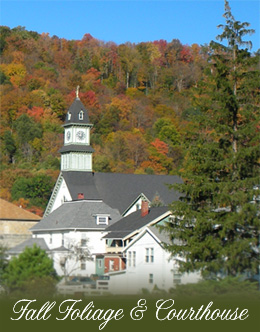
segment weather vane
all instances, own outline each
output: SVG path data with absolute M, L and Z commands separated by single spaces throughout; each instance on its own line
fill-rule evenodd
M 80 86 L 78 85 L 76 89 L 76 98 L 79 98 L 79 90 Z

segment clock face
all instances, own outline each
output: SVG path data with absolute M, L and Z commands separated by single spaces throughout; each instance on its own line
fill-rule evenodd
M 69 130 L 67 133 L 67 140 L 69 141 L 71 137 L 71 132 Z
M 77 138 L 82 141 L 83 139 L 84 141 L 85 135 L 84 131 L 80 130 L 76 133 Z

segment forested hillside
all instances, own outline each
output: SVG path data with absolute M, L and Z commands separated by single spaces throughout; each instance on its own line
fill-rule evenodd
M 89 111 L 90 120 L 94 125 L 91 136 L 91 144 L 95 150 L 94 157 L 94 171 L 105 172 L 160 174 L 175 174 L 182 169 L 188 157 L 185 153 L 185 143 L 200 114 L 200 105 L 195 102 L 197 94 L 196 90 L 209 64 L 210 49 L 207 45 L 201 46 L 194 44 L 190 46 L 184 45 L 177 39 L 167 42 L 163 40 L 133 44 L 129 43 L 118 45 L 112 42 L 105 43 L 94 38 L 89 34 L 85 34 L 82 40 L 69 40 L 29 31 L 22 27 L 11 28 L 1 26 L 0 50 L 1 124 L 0 130 L 1 146 L 1 164 L 0 197 L 13 202 L 39 214 L 43 211 L 60 169 L 60 156 L 58 152 L 63 143 L 63 130 L 62 126 L 66 112 L 75 97 L 75 88 L 80 85 L 80 99 Z M 251 57 L 259 58 L 259 54 L 251 54 Z M 252 66 L 260 66 L 256 60 Z

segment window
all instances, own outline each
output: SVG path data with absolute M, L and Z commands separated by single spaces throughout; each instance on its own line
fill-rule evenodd
M 175 284 L 181 284 L 181 280 L 182 274 L 177 270 L 175 270 L 173 276 L 174 285 Z
M 62 237 L 61 246 L 64 246 L 64 233 L 62 233 Z
M 128 253 L 128 267 L 131 267 L 132 259 L 132 253 L 130 250 Z
M 97 220 L 97 225 L 108 225 L 108 216 L 103 216 L 99 215 L 101 216 L 96 216 Z
M 146 248 L 145 251 L 145 262 L 148 263 L 153 263 L 154 261 L 154 248 Z
M 87 245 L 87 240 L 85 239 L 81 239 L 81 246 L 83 246 L 83 247 Z
M 86 247 L 87 245 L 87 240 L 86 233 L 81 233 L 81 245 L 82 247 Z
M 136 265 L 136 251 L 128 251 L 128 267 L 135 267 Z
M 110 260 L 109 263 L 109 271 L 113 271 L 114 269 L 114 260 Z
M 102 260 L 103 259 L 98 259 L 97 262 L 98 268 L 101 269 L 103 267 Z
M 149 283 L 152 284 L 153 284 L 153 274 L 149 274 Z
M 136 265 L 136 253 L 137 252 L 133 251 L 133 267 L 137 266 Z
M 83 114 L 84 114 L 82 110 L 79 112 L 79 120 L 83 120 Z
M 71 114 L 72 113 L 68 112 L 68 120 L 71 120 Z
M 86 263 L 85 262 L 81 262 L 81 270 L 86 270 Z

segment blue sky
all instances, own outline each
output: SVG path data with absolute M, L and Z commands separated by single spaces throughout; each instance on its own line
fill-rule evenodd
M 0 24 L 13 28 L 19 25 L 24 27 L 28 30 L 36 31 L 39 33 L 48 32 L 51 36 L 55 35 L 61 38 L 72 39 L 82 39 L 85 33 L 89 33 L 94 37 L 105 42 L 112 41 L 118 44 L 129 42 L 138 43 L 144 41 L 151 41 L 163 39 L 169 42 L 173 39 L 179 39 L 181 43 L 190 45 L 196 43 L 202 45 L 211 41 L 222 31 L 215 26 L 225 23 L 223 16 L 224 10 L 224 0 L 179 0 L 157 1 L 140 0 L 132 1 L 123 0 L 113 1 L 91 1 L 85 0 L 77 1 L 65 0 L 61 1 L 57 0 L 34 0 L 30 1 L 24 0 L 15 1 L 11 0 L 1 0 Z M 260 48 L 260 0 L 230 0 L 229 3 L 236 20 L 243 22 L 249 22 L 256 33 L 249 38 L 253 43 L 253 52 Z

